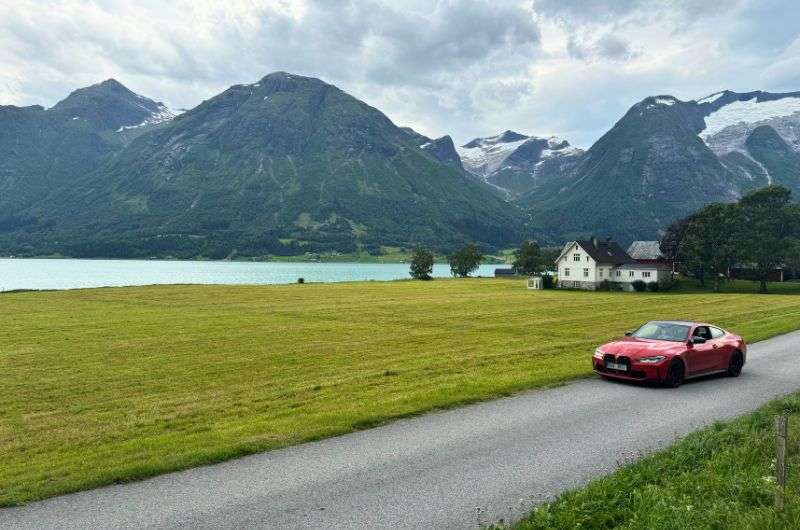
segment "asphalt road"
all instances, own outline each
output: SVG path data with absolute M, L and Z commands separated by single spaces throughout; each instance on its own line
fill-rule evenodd
M 0 528 L 326 528 L 472 528 L 501 519 L 517 520 L 535 504 L 615 469 L 619 465 L 670 443 L 677 437 L 706 424 L 746 412 L 776 396 L 800 389 L 800 331 L 752 345 L 741 378 L 714 377 L 693 381 L 675 390 L 615 383 L 592 378 L 548 390 L 527 392 L 511 397 L 395 422 L 378 428 L 123 485 L 63 496 L 17 508 L 0 510 Z

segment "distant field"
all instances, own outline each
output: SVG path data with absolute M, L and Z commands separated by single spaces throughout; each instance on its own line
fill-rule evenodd
M 0 505 L 13 505 L 57 494 L 147 476 L 350 431 L 406 415 L 565 381 L 590 374 L 589 355 L 595 346 L 650 318 L 682 318 L 712 320 L 755 341 L 800 327 L 800 296 L 679 292 L 662 294 L 527 291 L 522 280 L 473 280 L 469 279 L 276 286 L 169 286 L 0 294 Z M 783 284 L 779 291 L 800 294 L 800 284 Z M 738 284 L 735 288 L 756 290 L 753 284 Z

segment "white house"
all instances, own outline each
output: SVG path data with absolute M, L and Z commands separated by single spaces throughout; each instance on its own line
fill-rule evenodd
M 669 280 L 671 272 L 668 267 L 660 263 L 648 263 L 640 262 L 632 258 L 616 242 L 594 238 L 590 240 L 576 240 L 566 244 L 556 261 L 558 276 L 558 287 L 595 290 L 600 283 L 607 280 L 615 287 L 625 290 L 633 290 L 632 281 L 641 280 L 646 283 L 655 282 L 662 284 Z

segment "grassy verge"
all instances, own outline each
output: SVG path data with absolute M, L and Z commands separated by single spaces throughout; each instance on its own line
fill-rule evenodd
M 593 293 L 525 290 L 523 281 L 484 279 L 263 286 L 165 286 L 3 294 L 0 298 L 0 443 L 0 505 L 12 505 L 62 493 L 139 478 L 351 431 L 399 417 L 557 383 L 590 374 L 589 356 L 594 347 L 651 318 L 709 319 L 754 341 L 792 330 L 800 324 L 800 296 L 690 293 Z
M 800 529 L 800 393 L 774 402 L 753 413 L 731 422 L 721 423 L 691 434 L 665 451 L 655 454 L 592 483 L 585 488 L 564 494 L 552 503 L 537 508 L 528 519 L 517 526 L 517 530 L 552 529 L 608 529 L 615 528 L 638 529 Z M 787 445 L 787 486 L 784 512 L 777 515 L 774 509 L 774 415 L 780 412 L 790 412 Z

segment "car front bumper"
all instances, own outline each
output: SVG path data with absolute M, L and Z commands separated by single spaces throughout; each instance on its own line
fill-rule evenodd
M 660 382 L 664 380 L 666 376 L 667 362 L 663 361 L 660 363 L 644 363 L 630 362 L 630 368 L 626 371 L 622 371 L 606 369 L 603 358 L 593 357 L 593 370 L 601 376 L 623 380 L 632 381 L 653 381 Z

